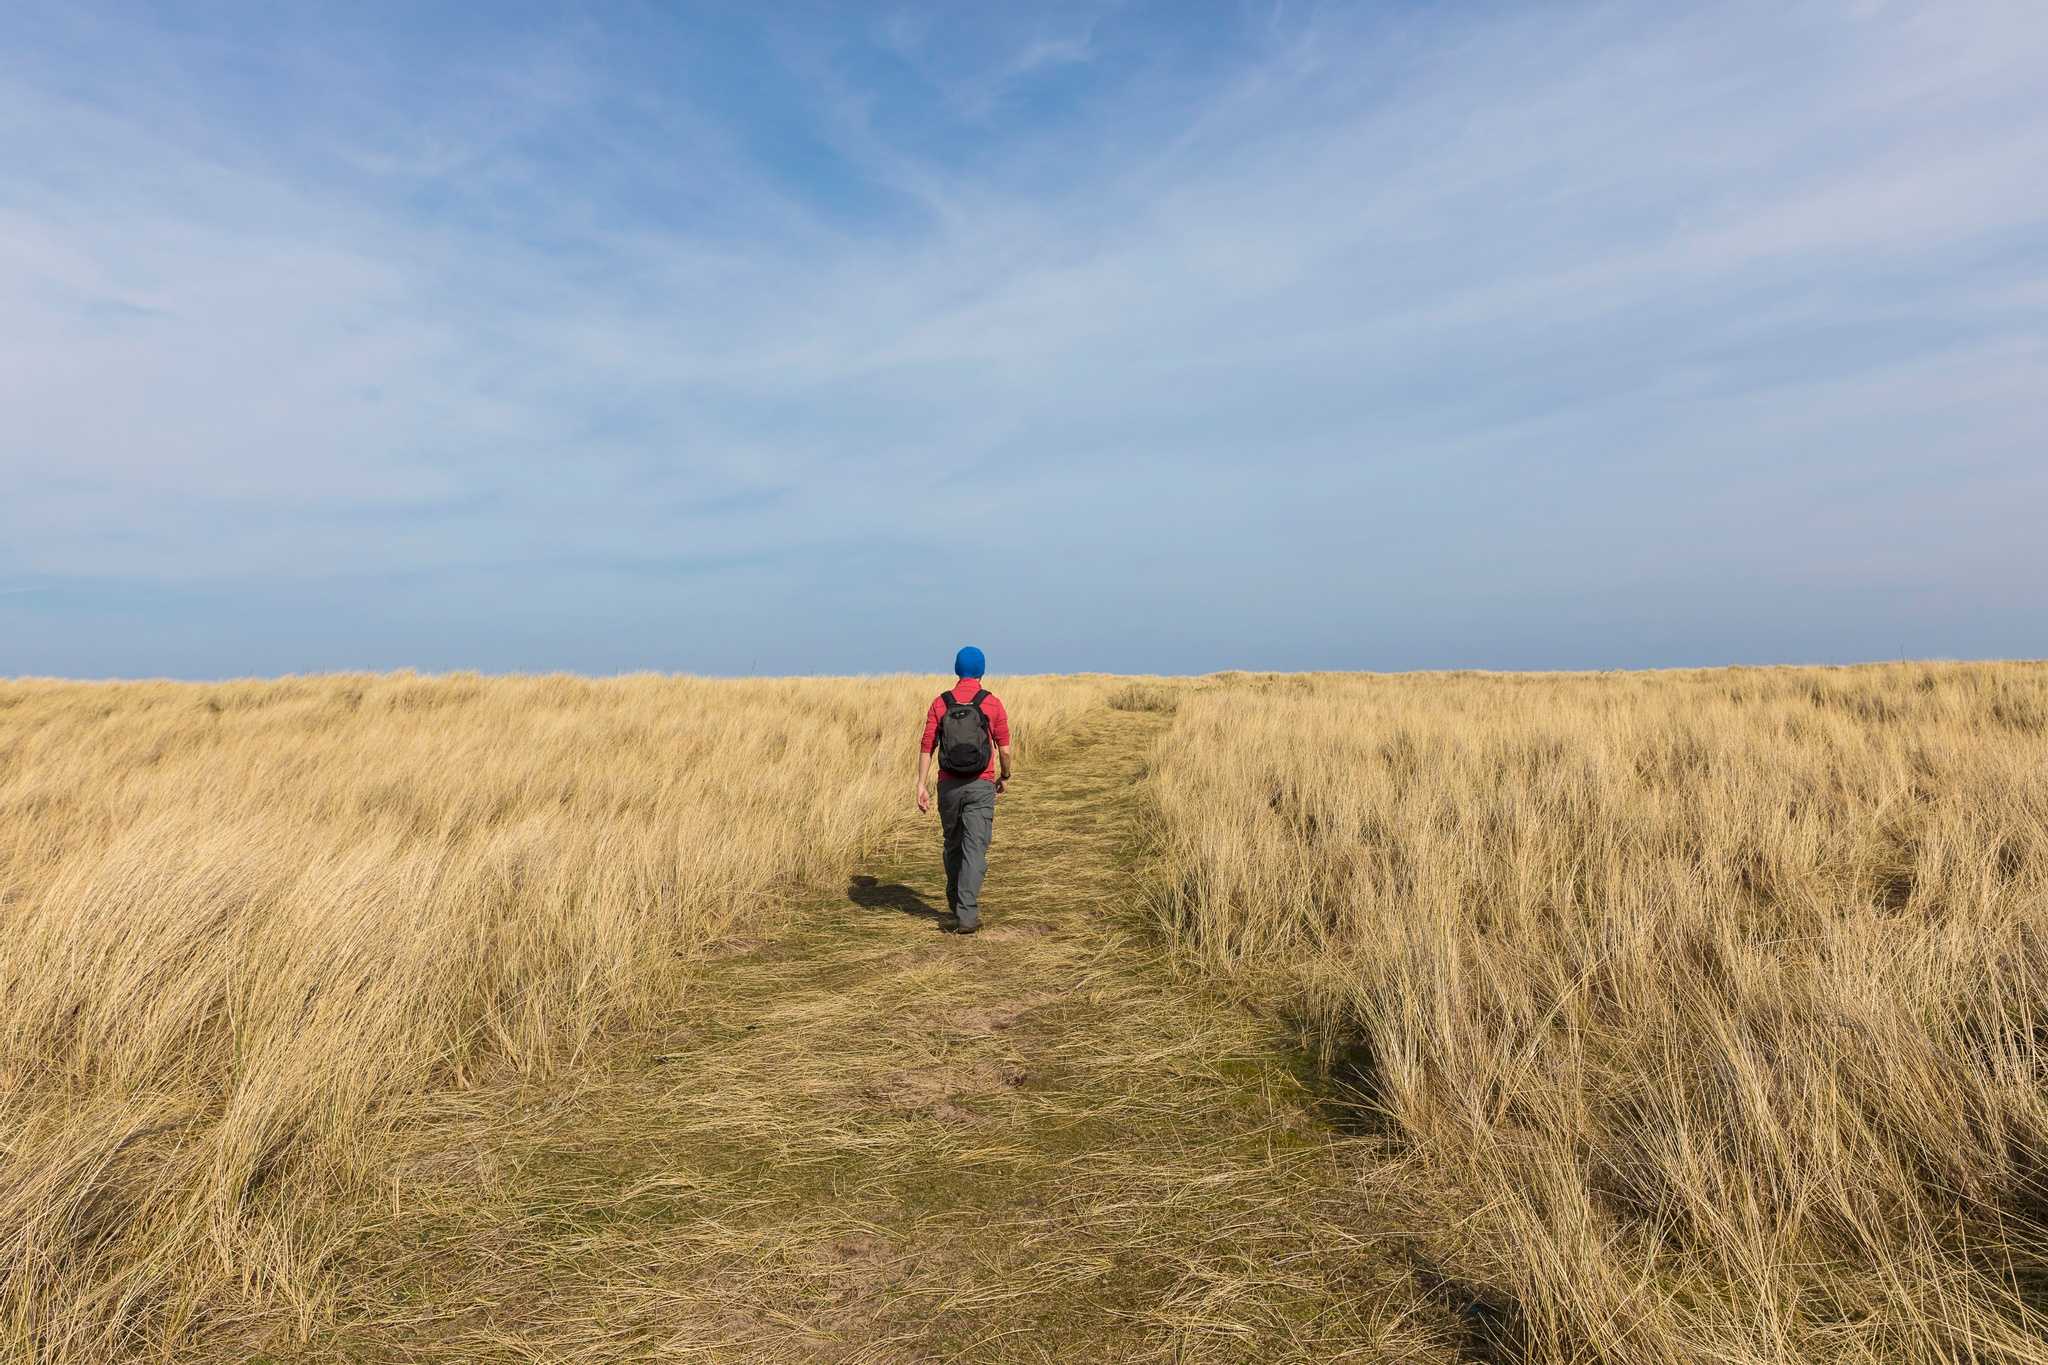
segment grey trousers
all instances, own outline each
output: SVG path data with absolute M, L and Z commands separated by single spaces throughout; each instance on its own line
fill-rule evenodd
M 941 778 L 937 787 L 938 806 L 944 839 L 944 860 L 948 906 L 964 929 L 979 925 L 979 892 L 985 876 L 992 837 L 996 800 L 995 783 L 986 780 Z

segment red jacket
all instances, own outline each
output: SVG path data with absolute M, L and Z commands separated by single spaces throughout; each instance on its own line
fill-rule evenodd
M 978 777 L 983 780 L 994 780 L 998 772 L 997 749 L 1010 744 L 1011 739 L 1006 710 L 998 698 L 991 692 L 981 705 L 993 740 L 990 762 L 986 770 L 979 774 L 940 770 L 940 777 L 956 779 Z M 979 679 L 962 679 L 953 689 L 934 698 L 928 709 L 921 742 L 921 753 L 930 754 L 935 749 L 938 728 L 948 706 L 953 701 L 970 702 L 982 686 Z

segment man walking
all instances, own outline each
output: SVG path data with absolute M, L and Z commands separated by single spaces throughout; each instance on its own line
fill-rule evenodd
M 979 892 L 985 876 L 997 796 L 1004 791 L 1013 771 L 1008 717 L 1001 701 L 981 686 L 986 661 L 980 648 L 965 646 L 955 659 L 956 685 L 930 703 L 923 731 L 916 786 L 916 803 L 920 812 L 930 811 L 931 795 L 927 780 L 935 749 L 939 762 L 938 803 L 942 828 L 948 909 L 952 914 L 945 926 L 951 933 L 972 934 L 979 929 Z

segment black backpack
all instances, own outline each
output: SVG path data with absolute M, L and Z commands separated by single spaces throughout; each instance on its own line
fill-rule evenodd
M 993 756 L 991 734 L 986 714 L 980 709 L 990 694 L 983 688 L 968 702 L 961 702 L 950 693 L 941 696 L 946 708 L 939 724 L 936 747 L 940 769 L 948 772 L 980 774 L 986 770 Z

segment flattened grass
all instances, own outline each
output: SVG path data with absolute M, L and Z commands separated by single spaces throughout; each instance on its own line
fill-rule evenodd
M 1028 768 L 999 810 L 987 929 L 970 940 L 941 934 L 917 906 L 941 902 L 932 826 L 899 828 L 897 845 L 867 865 L 865 895 L 823 905 L 746 951 L 699 961 L 675 1011 L 576 1091 L 547 1086 L 530 1097 L 531 1117 L 500 1137 L 495 1183 L 456 1161 L 365 1234 L 350 1262 L 355 1300 L 293 1354 L 315 1360 L 387 1355 L 412 1360 L 1228 1361 L 1449 1360 L 1457 1326 L 1369 1236 L 1371 1212 L 1282 1039 L 1233 1005 L 1179 988 L 1130 910 L 1131 781 L 1156 715 L 1105 712 L 1070 735 L 1057 761 Z M 489 1303 L 488 1313 L 442 1316 L 425 1303 Z M 421 1129 L 425 1153 L 444 1141 Z

